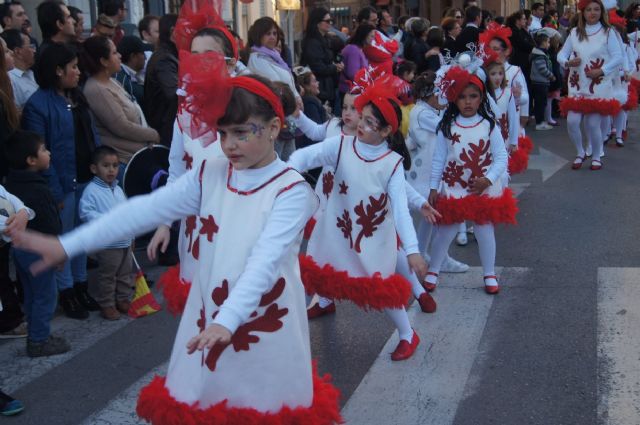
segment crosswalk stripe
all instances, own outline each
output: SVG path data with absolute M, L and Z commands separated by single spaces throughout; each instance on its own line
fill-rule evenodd
M 495 297 L 484 294 L 481 267 L 472 267 L 466 274 L 443 274 L 434 296 L 438 303 L 438 312 L 433 315 L 422 313 L 417 305 L 413 305 L 409 313 L 412 324 L 423 340 L 412 359 L 401 362 L 392 362 L 389 355 L 398 343 L 397 332 L 389 339 L 376 360 L 342 411 L 347 422 L 351 425 L 387 424 L 418 425 L 432 424 L 443 425 L 452 423 L 459 403 L 470 391 L 470 373 L 493 301 Z M 526 268 L 496 268 L 501 285 L 507 287 L 521 279 L 530 270 Z M 497 296 L 508 296 L 507 292 Z
M 640 309 L 640 268 L 598 268 L 598 275 L 598 419 L 598 423 L 605 425 L 640 424 Z
M 81 425 L 142 425 L 147 423 L 139 418 L 136 413 L 136 406 L 138 395 L 141 389 L 151 381 L 155 375 L 166 375 L 168 363 L 167 362 L 153 369 L 109 402 L 105 408 L 93 414 L 84 421 Z

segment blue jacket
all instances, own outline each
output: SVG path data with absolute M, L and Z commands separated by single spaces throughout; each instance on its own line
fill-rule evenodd
M 93 180 L 86 186 L 79 202 L 78 213 L 80 218 L 83 222 L 87 222 L 95 220 L 106 214 L 118 205 L 127 201 L 127 199 L 122 189 L 117 184 L 117 180 L 110 185 L 95 175 Z M 131 244 L 131 239 L 127 239 L 114 242 L 110 244 L 103 246 L 102 249 L 117 248 L 128 248 Z
M 43 136 L 48 150 L 51 152 L 51 167 L 42 173 L 46 178 L 56 203 L 62 202 L 66 194 L 75 190 L 77 186 L 76 153 L 76 146 L 75 141 L 76 135 L 73 112 L 66 99 L 58 94 L 54 89 L 39 89 L 31 97 L 23 109 L 22 120 L 23 129 L 33 131 Z M 89 124 L 95 146 L 99 145 L 99 137 L 96 131 L 93 119 L 89 118 L 91 122 Z

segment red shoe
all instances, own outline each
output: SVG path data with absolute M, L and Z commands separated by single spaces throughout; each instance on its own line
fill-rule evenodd
M 486 279 L 488 279 L 492 278 L 497 280 L 496 276 L 484 276 L 485 282 L 485 291 L 487 294 L 494 295 L 499 293 L 500 287 L 499 285 L 486 285 Z
M 590 169 L 594 171 L 599 170 L 602 168 L 602 162 L 597 160 L 592 160 L 592 162 L 590 168 Z
M 435 291 L 436 287 L 436 284 L 434 283 L 430 283 L 426 281 L 425 281 L 421 283 L 423 284 L 422 285 L 427 292 L 431 292 Z M 438 273 L 430 272 L 428 272 L 427 275 L 435 276 L 436 278 L 438 277 Z
M 577 170 L 581 168 L 584 161 L 585 161 L 586 157 L 579 157 L 578 155 L 572 164 L 571 167 L 573 170 Z M 580 160 L 580 162 L 575 162 L 578 160 Z
M 324 308 L 320 307 L 318 302 L 311 307 L 307 309 L 307 315 L 308 319 L 312 319 L 326 315 L 330 314 L 334 314 L 336 310 L 335 303 L 332 303 Z
M 423 292 L 417 299 L 421 309 L 425 313 L 433 313 L 437 310 L 437 305 L 433 297 L 427 292 Z
M 411 357 L 414 353 L 416 349 L 420 342 L 420 338 L 414 330 L 411 342 L 401 339 L 395 350 L 391 355 L 391 359 L 394 361 L 400 361 L 405 360 Z

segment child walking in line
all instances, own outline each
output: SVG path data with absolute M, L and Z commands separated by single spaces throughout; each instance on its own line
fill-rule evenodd
M 337 399 L 338 393 L 327 380 L 317 376 L 312 367 L 308 327 L 298 259 L 303 228 L 317 206 L 314 193 L 301 176 L 276 157 L 274 143 L 287 114 L 294 112 L 283 109 L 281 99 L 270 82 L 257 76 L 228 78 L 218 73 L 225 60 L 219 55 L 209 53 L 194 56 L 181 64 L 194 80 L 208 84 L 185 87 L 198 118 L 219 131 L 221 146 L 227 158 L 210 158 L 172 183 L 146 196 L 135 197 L 104 216 L 59 239 L 14 231 L 15 241 L 23 248 L 40 252 L 45 258 L 36 271 L 82 252 L 93 251 L 103 244 L 148 231 L 163 223 L 194 214 L 202 225 L 200 232 L 191 236 L 199 241 L 199 261 L 176 337 L 166 378 L 157 377 L 141 391 L 137 407 L 138 415 L 155 425 L 175 424 L 178 419 L 186 423 L 210 423 L 333 424 L 341 421 Z
M 530 75 L 532 87 L 534 107 L 534 112 L 536 120 L 536 130 L 550 130 L 554 127 L 545 121 L 545 113 L 547 105 L 549 88 L 551 82 L 555 81 L 551 60 L 547 51 L 550 46 L 550 37 L 545 33 L 539 32 L 534 35 L 536 46 L 532 51 L 530 55 L 531 71 Z
M 10 168 L 6 183 L 7 189 L 24 201 L 33 212 L 27 225 L 29 229 L 56 236 L 62 232 L 62 226 L 55 200 L 44 177 L 39 174 L 50 167 L 50 155 L 40 134 L 28 131 L 17 131 L 6 141 L 6 153 Z M 64 353 L 70 350 L 70 344 L 62 337 L 51 334 L 50 325 L 57 303 L 57 291 L 54 271 L 50 270 L 38 276 L 33 276 L 29 270 L 30 266 L 41 258 L 37 255 L 14 247 L 13 254 L 17 273 L 23 285 L 24 291 L 24 308 L 28 322 L 27 353 L 29 357 L 51 356 Z M 22 218 L 27 217 L 23 209 L 19 214 Z M 16 206 L 16 211 L 20 211 L 20 206 Z
M 101 316 L 107 320 L 118 320 L 121 314 L 128 314 L 134 290 L 131 238 L 125 238 L 103 246 L 101 250 L 96 253 L 98 264 L 97 277 L 95 281 L 90 282 L 89 290 L 92 296 L 100 306 Z M 94 177 L 85 189 L 79 203 L 79 215 L 83 222 L 93 221 L 106 214 L 127 199 L 122 189 L 118 184 L 117 178 L 119 167 L 119 160 L 117 152 L 113 148 L 106 146 L 100 146 L 95 149 L 92 155 L 92 163 L 90 167 Z
M 510 189 L 504 187 L 504 176 L 507 166 L 507 154 L 503 138 L 489 107 L 484 83 L 477 77 L 458 67 L 449 70 L 443 79 L 442 87 L 447 99 L 450 103 L 437 129 L 438 137 L 432 167 L 429 202 L 442 216 L 438 225 L 438 231 L 433 241 L 431 261 L 425 284 L 435 289 L 438 279 L 438 275 L 448 247 L 458 231 L 459 223 L 465 220 L 473 221 L 484 275 L 485 291 L 489 294 L 498 294 L 499 284 L 495 275 L 495 244 L 494 223 L 515 223 L 516 201 Z
M 398 130 L 401 123 L 401 111 L 395 93 L 384 87 L 384 82 L 377 82 L 365 90 L 354 102 L 361 114 L 356 137 L 335 137 L 296 152 L 288 162 L 298 170 L 329 165 L 334 167 L 333 183 L 324 211 L 320 216 L 310 239 L 303 265 L 305 285 L 321 295 L 334 299 L 348 299 L 365 309 L 373 308 L 385 311 L 398 328 L 400 342 L 391 356 L 392 360 L 405 360 L 412 356 L 421 340 L 412 328 L 404 307 L 411 290 L 408 281 L 395 274 L 397 256 L 388 254 L 397 250 L 399 242 L 406 253 L 410 268 L 418 274 L 418 281 L 423 281 L 426 265 L 420 254 L 413 224 L 409 214 L 404 175 L 400 166 L 410 167 L 410 158 L 402 137 Z M 433 220 L 436 213 L 425 203 L 422 210 L 427 218 Z
M 496 118 L 502 136 L 505 142 L 506 148 L 509 153 L 518 149 L 519 123 L 519 116 L 516 109 L 515 99 L 510 88 L 506 83 L 504 65 L 496 60 L 485 61 L 484 68 L 487 79 L 486 84 L 488 95 L 492 97 L 497 107 L 497 114 Z

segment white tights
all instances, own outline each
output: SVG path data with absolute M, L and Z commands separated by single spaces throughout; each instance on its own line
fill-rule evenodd
M 567 123 L 569 136 L 577 151 L 577 157 L 585 157 L 585 151 L 583 147 L 582 140 L 581 122 L 584 118 L 584 126 L 588 141 L 591 145 L 592 149 L 593 160 L 600 160 L 602 155 L 604 139 L 601 126 L 603 117 L 599 114 L 581 114 L 570 110 L 567 117 Z
M 622 110 L 615 116 L 614 121 L 614 126 L 616 130 L 616 138 L 622 138 L 622 133 L 626 128 L 627 116 L 627 112 L 623 110 Z
M 494 230 L 493 224 L 486 224 L 482 225 L 474 224 L 474 231 L 478 245 L 480 258 L 483 269 L 484 276 L 495 275 L 495 266 L 496 246 Z M 447 249 L 459 230 L 459 224 L 453 224 L 451 225 L 439 225 L 434 229 L 435 233 L 432 245 L 432 256 L 429 271 L 438 274 L 446 256 Z
M 416 274 L 411 271 L 408 262 L 406 252 L 402 249 L 397 250 L 397 257 L 396 272 L 404 277 L 408 280 L 411 285 L 413 294 L 418 299 L 420 295 L 425 292 L 424 288 L 418 280 Z
M 553 104 L 553 98 L 548 98 L 545 110 L 545 121 L 548 123 L 556 123 L 552 116 Z
M 404 307 L 397 309 L 386 309 L 384 310 L 387 315 L 394 323 L 397 329 L 399 334 L 399 338 L 411 342 L 413 334 L 413 330 L 410 323 L 408 316 Z

